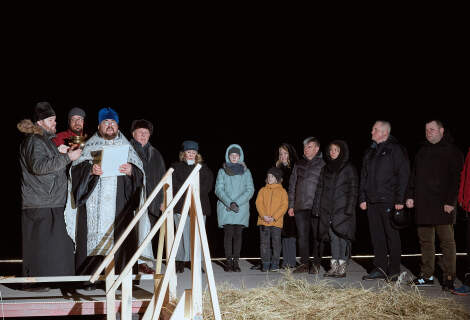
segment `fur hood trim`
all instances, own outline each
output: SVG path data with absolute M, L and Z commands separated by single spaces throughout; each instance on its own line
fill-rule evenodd
M 43 135 L 43 130 L 40 126 L 35 124 L 29 119 L 23 119 L 25 120 L 21 120 L 17 125 L 18 130 L 23 133 L 28 134 L 36 134 Z

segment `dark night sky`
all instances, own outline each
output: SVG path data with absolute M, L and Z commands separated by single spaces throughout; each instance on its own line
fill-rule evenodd
M 67 109 L 81 105 L 87 112 L 86 126 L 89 133 L 94 133 L 97 125 L 97 112 L 101 107 L 110 106 L 120 114 L 120 129 L 128 136 L 132 119 L 145 118 L 155 123 L 156 131 L 151 141 L 162 153 L 168 165 L 176 160 L 181 142 L 186 139 L 199 140 L 202 154 L 215 176 L 223 160 L 226 147 L 233 142 L 243 146 L 248 167 L 252 170 L 256 191 L 262 186 L 266 171 L 274 162 L 278 144 L 285 141 L 291 142 L 301 154 L 301 141 L 308 136 L 317 136 L 323 144 L 338 138 L 348 140 L 353 160 L 359 170 L 363 152 L 370 142 L 370 131 L 375 119 L 391 120 L 392 134 L 404 144 L 412 157 L 424 137 L 424 119 L 441 118 L 454 136 L 457 144 L 465 154 L 468 149 L 468 117 L 463 114 L 468 107 L 468 85 L 460 79 L 464 71 L 459 59 L 449 52 L 429 52 L 419 46 L 409 47 L 408 43 L 393 48 L 384 41 L 378 46 L 363 47 L 359 44 L 346 48 L 340 45 L 319 51 L 297 45 L 287 50 L 272 46 L 266 49 L 252 41 L 249 46 L 238 46 L 225 40 L 223 47 L 202 50 L 202 46 L 177 50 L 169 48 L 160 52 L 135 49 L 132 53 L 117 52 L 122 48 L 118 45 L 104 52 L 97 50 L 92 53 L 82 49 L 69 54 L 72 47 L 32 54 L 25 49 L 6 66 L 3 110 L 7 116 L 3 118 L 2 135 L 5 143 L 4 170 L 12 173 L 4 182 L 4 201 L 8 209 L 4 211 L 0 234 L 2 245 L 0 258 L 21 257 L 21 247 L 19 171 L 17 161 L 18 145 L 22 137 L 15 127 L 19 120 L 30 117 L 32 108 L 37 101 L 49 101 L 57 112 L 58 132 L 66 128 Z M 258 232 L 255 225 L 254 195 L 250 228 L 245 232 L 245 243 L 242 255 L 258 255 Z M 354 252 L 371 253 L 367 222 L 364 214 L 358 214 L 358 241 L 353 247 Z M 221 231 L 216 228 L 215 198 L 212 215 L 207 224 L 213 255 L 222 256 Z M 406 237 L 413 239 L 414 230 L 407 230 Z

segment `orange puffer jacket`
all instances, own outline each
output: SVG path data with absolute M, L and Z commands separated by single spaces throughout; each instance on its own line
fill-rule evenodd
M 278 183 L 274 184 L 268 184 L 264 187 L 259 190 L 256 202 L 256 207 L 259 214 L 258 221 L 257 225 L 273 226 L 281 228 L 283 227 L 283 217 L 286 212 L 288 208 L 288 196 L 286 191 L 281 184 Z M 264 221 L 263 216 L 270 216 L 274 218 L 274 221 L 270 223 Z

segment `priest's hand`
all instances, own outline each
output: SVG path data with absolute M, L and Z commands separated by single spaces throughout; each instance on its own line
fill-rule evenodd
M 92 168 L 92 173 L 93 175 L 97 175 L 99 176 L 103 174 L 103 172 L 100 165 L 96 164 L 94 164 Z
M 130 163 L 126 163 L 124 164 L 119 167 L 119 171 L 122 173 L 127 174 L 125 175 L 131 176 L 132 174 L 132 165 Z

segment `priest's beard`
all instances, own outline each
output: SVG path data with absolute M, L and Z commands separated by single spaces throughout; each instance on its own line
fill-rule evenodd
M 102 134 L 102 137 L 106 140 L 112 140 L 116 138 L 118 133 L 117 131 L 112 134 L 108 134 L 106 133 Z

